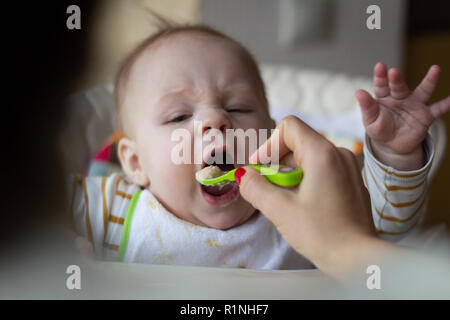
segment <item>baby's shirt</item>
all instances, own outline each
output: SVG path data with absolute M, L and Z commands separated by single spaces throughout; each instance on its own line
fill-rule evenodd
M 366 136 L 364 147 L 364 167 L 362 171 L 363 180 L 370 194 L 373 220 L 377 232 L 383 239 L 394 241 L 399 240 L 415 227 L 422 219 L 426 210 L 427 190 L 427 177 L 434 155 L 434 149 L 431 136 L 429 134 L 422 145 L 427 156 L 427 160 L 425 166 L 417 170 L 411 171 L 400 171 L 385 165 L 376 159 L 372 153 L 368 138 Z
M 258 212 L 242 225 L 226 230 L 221 230 L 195 225 L 178 218 L 166 209 L 153 195 L 149 190 L 143 190 L 118 174 L 107 177 L 73 178 L 72 209 L 76 233 L 92 241 L 97 259 L 135 263 L 168 264 L 216 267 L 231 267 L 272 270 L 277 269 L 310 269 L 314 266 L 290 247 L 270 221 Z
M 95 177 L 83 178 L 75 175 L 71 184 L 72 188 L 71 212 L 73 217 L 75 230 L 81 236 L 88 238 L 93 245 L 97 259 L 135 263 L 169 264 L 220 267 L 238 267 L 256 269 L 304 269 L 313 268 L 312 264 L 292 249 L 273 225 L 259 212 L 242 225 L 228 230 L 220 230 L 194 225 L 178 218 L 170 212 L 147 190 L 142 190 L 136 185 L 116 173 L 108 177 Z M 371 197 L 372 213 L 375 226 L 379 235 L 389 240 L 397 240 L 406 234 L 420 221 L 425 211 L 427 176 L 434 154 L 431 139 L 428 135 L 423 145 L 428 159 L 426 165 L 418 170 L 405 172 L 396 170 L 381 163 L 372 154 L 367 139 L 364 148 L 364 166 L 362 175 Z

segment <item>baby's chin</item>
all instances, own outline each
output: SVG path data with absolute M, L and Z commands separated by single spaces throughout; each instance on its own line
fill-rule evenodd
M 204 225 L 210 228 L 225 230 L 237 227 L 237 226 L 241 225 L 250 219 L 254 214 L 256 210 L 249 204 L 242 199 L 240 199 L 233 205 L 226 208 L 217 208 L 215 212 L 210 212 L 197 217 L 201 222 Z
M 196 192 L 187 196 L 183 195 L 182 191 L 175 196 L 173 191 L 165 197 L 160 195 L 156 190 L 152 190 L 154 195 L 164 206 L 168 210 L 177 217 L 195 225 L 222 230 L 230 229 L 238 226 L 246 222 L 252 217 L 256 210 L 246 201 L 239 194 L 229 202 L 221 205 L 213 205 L 207 202 L 202 195 L 198 192 L 200 188 L 197 188 Z

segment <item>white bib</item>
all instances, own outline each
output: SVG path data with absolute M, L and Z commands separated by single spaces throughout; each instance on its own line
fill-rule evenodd
M 285 241 L 270 221 L 258 212 L 245 223 L 237 227 L 225 231 L 206 227 L 198 226 L 180 219 L 166 210 L 148 190 L 143 190 L 137 200 L 131 221 L 129 221 L 129 233 L 128 240 L 123 257 L 123 261 L 133 263 L 167 264 L 218 267 L 235 267 L 257 269 L 308 269 L 314 267 L 311 263 L 292 249 Z

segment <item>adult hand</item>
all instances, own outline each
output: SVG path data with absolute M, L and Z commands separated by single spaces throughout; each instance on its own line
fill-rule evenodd
M 270 183 L 255 170 L 248 167 L 240 182 L 240 194 L 270 220 L 294 249 L 312 262 L 325 273 L 337 277 L 350 271 L 355 247 L 376 239 L 370 207 L 370 198 L 363 184 L 360 171 L 355 157 L 349 150 L 335 147 L 327 140 L 296 117 L 288 116 L 282 120 L 277 127 L 278 131 L 259 148 L 250 158 L 250 163 L 263 162 L 270 156 L 271 146 L 278 138 L 280 163 L 302 168 L 304 172 L 303 180 L 299 186 L 293 189 L 280 188 Z

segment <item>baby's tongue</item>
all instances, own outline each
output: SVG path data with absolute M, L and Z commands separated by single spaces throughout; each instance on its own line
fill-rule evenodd
M 233 187 L 233 183 L 229 183 L 223 186 L 202 186 L 203 189 L 208 193 L 214 196 L 219 196 L 224 194 L 230 191 Z

